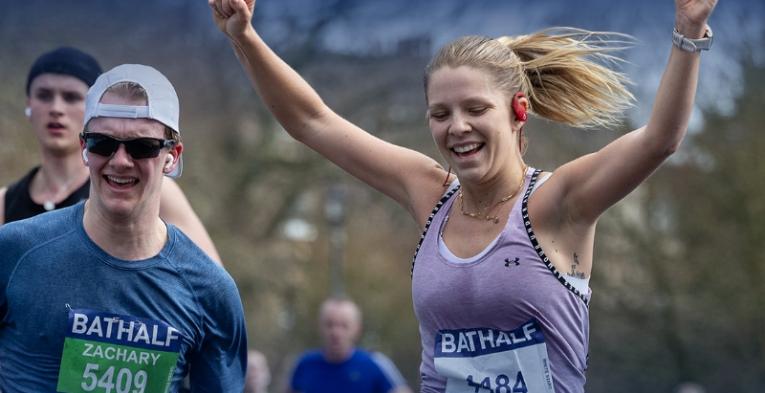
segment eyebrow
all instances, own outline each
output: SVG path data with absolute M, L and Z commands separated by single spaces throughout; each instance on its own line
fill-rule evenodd
M 459 104 L 466 104 L 470 105 L 473 104 L 477 104 L 491 106 L 495 106 L 490 100 L 485 98 L 472 96 L 467 98 L 466 98 L 459 101 Z M 448 107 L 448 105 L 440 102 L 436 102 L 428 106 L 428 110 L 441 108 L 442 107 Z

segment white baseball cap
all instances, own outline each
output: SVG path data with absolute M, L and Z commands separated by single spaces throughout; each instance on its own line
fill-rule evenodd
M 179 101 L 176 91 L 168 79 L 157 70 L 149 66 L 134 64 L 122 64 L 100 75 L 87 93 L 84 123 L 86 127 L 91 119 L 99 117 L 128 118 L 144 118 L 159 121 L 180 135 L 179 122 Z M 122 82 L 132 82 L 141 86 L 146 92 L 148 98 L 146 106 L 107 104 L 99 102 L 108 88 Z M 166 175 L 172 178 L 177 178 L 181 175 L 183 167 L 182 157 L 179 157 L 179 162 L 175 169 Z

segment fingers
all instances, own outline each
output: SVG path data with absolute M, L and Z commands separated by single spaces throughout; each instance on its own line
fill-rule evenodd
M 218 20 L 225 20 L 225 17 L 216 6 L 215 2 L 217 1 L 213 0 L 208 0 L 208 4 L 211 9 L 213 13 L 214 18 Z
M 222 19 L 227 19 L 233 15 L 234 13 L 229 4 L 227 4 L 231 1 L 225 0 L 208 0 L 208 4 L 211 8 L 217 18 Z
M 220 0 L 208 0 L 208 4 L 212 11 L 214 15 L 217 19 L 225 19 L 225 17 L 222 13 L 220 5 Z
M 221 0 L 222 4 L 222 8 L 223 14 L 227 16 L 228 17 L 232 16 L 235 12 L 234 11 L 231 4 L 233 2 L 230 0 Z
M 254 6 L 254 1 L 247 2 L 243 0 L 233 0 L 231 6 L 233 11 L 243 16 L 247 16 L 251 13 Z

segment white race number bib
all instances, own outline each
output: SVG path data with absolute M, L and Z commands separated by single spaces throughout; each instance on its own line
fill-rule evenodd
M 440 330 L 436 336 L 434 358 L 435 367 L 439 374 L 447 378 L 446 393 L 554 393 L 553 384 L 544 336 L 536 320 L 532 320 L 513 330 L 505 331 L 488 328 L 479 328 L 448 330 Z

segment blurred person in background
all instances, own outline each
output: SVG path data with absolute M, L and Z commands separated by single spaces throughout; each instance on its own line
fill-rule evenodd
M 86 93 L 102 71 L 96 59 L 87 53 L 71 47 L 61 47 L 43 54 L 35 60 L 28 73 L 26 85 L 26 104 L 25 113 L 37 138 L 40 151 L 41 163 L 11 185 L 0 188 L 0 225 L 71 205 L 88 198 L 90 186 L 87 168 L 83 165 L 78 135 L 82 132 Z M 216 262 L 220 263 L 220 257 L 209 235 L 180 188 L 172 179 L 163 181 L 160 217 L 179 227 Z
M 271 379 L 270 371 L 266 357 L 260 352 L 252 349 L 248 351 L 248 362 L 245 380 L 245 386 L 244 393 L 267 393 L 267 389 L 270 383 Z
M 391 392 L 402 393 L 410 392 L 399 372 L 390 360 L 380 353 L 370 353 L 355 346 L 360 337 L 362 329 L 362 315 L 357 305 L 347 298 L 331 298 L 324 301 L 320 308 L 319 319 L 319 330 L 322 341 L 322 348 L 305 352 L 296 363 L 290 382 L 291 393 L 387 393 Z
M 413 258 L 412 298 L 421 333 L 421 392 L 511 391 L 583 393 L 588 365 L 590 286 L 596 224 L 603 213 L 646 180 L 682 143 L 693 107 L 702 51 L 711 48 L 712 32 L 707 24 L 716 0 L 675 0 L 675 26 L 667 26 L 665 46 L 670 53 L 648 124 L 619 137 L 598 151 L 574 159 L 549 172 L 531 167 L 524 160 L 526 141 L 524 134 L 529 114 L 574 127 L 618 127 L 619 118 L 634 101 L 625 76 L 609 67 L 619 60 L 612 53 L 625 47 L 625 36 L 566 28 L 550 29 L 526 35 L 496 37 L 465 36 L 442 46 L 425 70 L 426 112 L 431 135 L 448 169 L 424 154 L 383 141 L 339 116 L 323 102 L 313 88 L 267 46 L 251 24 L 255 2 L 242 0 L 209 0 L 215 25 L 229 37 L 238 58 L 267 107 L 291 136 L 403 206 L 423 232 Z

